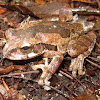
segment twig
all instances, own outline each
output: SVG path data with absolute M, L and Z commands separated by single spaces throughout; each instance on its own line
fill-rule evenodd
M 84 88 L 86 89 L 87 87 L 80 82 L 80 80 L 83 76 L 83 75 L 78 78 L 78 79 L 74 77 L 71 77 L 73 76 L 66 74 L 68 73 L 64 73 L 64 72 L 60 70 L 61 73 L 66 76 L 70 78 L 71 79 L 75 79 L 76 81 L 73 86 L 70 94 L 70 100 L 72 100 L 72 94 L 74 87 L 76 83 L 80 83 L 83 87 Z M 92 94 L 93 92 L 89 89 L 88 87 L 88 92 L 89 90 Z
M 93 56 L 100 56 L 100 54 L 98 53 L 92 53 Z
M 75 8 L 71 9 L 73 13 L 82 14 L 86 14 L 90 15 L 91 14 L 96 15 L 100 15 L 100 11 L 95 9 L 91 9 L 83 7 L 78 7 L 80 8 Z
M 3 100 L 4 100 L 2 94 L 0 92 L 0 99 Z
M 87 88 L 87 90 L 92 93 L 94 92 L 88 88 L 87 87 L 83 84 L 82 84 L 80 80 L 83 76 L 84 75 L 80 76 L 77 80 L 77 78 L 75 78 L 76 81 L 73 86 L 71 92 L 70 96 L 70 100 L 72 100 L 72 94 L 74 87 L 76 83 L 80 83 L 83 87 L 85 90 Z
M 34 82 L 38 82 L 38 80 L 33 80 L 32 78 L 28 78 L 19 76 L 5 76 L 3 77 L 8 77 L 19 78 L 32 81 Z
M 37 71 L 30 71 L 26 72 L 16 73 L 4 75 L 0 75 L 0 77 L 5 77 L 17 75 L 24 74 L 35 73 L 39 73 L 38 69 Z
M 100 62 L 100 59 L 92 57 L 87 57 L 95 61 Z
M 65 94 L 59 90 L 51 86 L 49 86 L 50 88 L 56 91 L 60 94 L 64 96 L 66 98 L 70 99 L 68 95 Z M 47 86 L 48 86 L 48 85 L 47 84 Z
M 96 85 L 100 86 L 100 82 L 98 81 L 94 81 L 92 77 L 90 77 L 93 84 Z
M 71 79 L 73 79 L 73 77 L 64 72 L 60 70 L 59 72 L 64 75 Z
M 100 49 L 100 46 L 97 42 L 96 44 Z
M 9 91 L 9 87 L 8 86 L 4 80 L 4 78 L 2 78 L 2 81 L 7 91 Z
M 34 80 L 31 78 L 22 77 L 10 75 L 9 76 L 7 75 L 1 75 L 4 77 L 9 77 L 20 78 L 28 80 L 35 82 L 38 82 L 38 80 Z M 64 96 L 64 97 L 69 99 L 69 97 L 65 94 L 59 90 L 51 86 L 45 85 L 46 86 L 47 86 L 56 91 L 60 94 Z M 20 72 L 18 75 L 21 74 Z M 32 72 L 31 70 L 30 72 Z M 0 77 L 1 77 L 1 76 L 0 75 Z
M 81 76 L 77 79 L 75 77 L 76 81 L 72 87 L 70 95 L 70 100 L 72 100 L 72 94 L 75 84 L 79 82 L 76 80 L 78 80 L 82 78 L 84 76 Z
M 59 72 L 72 80 L 74 79 L 73 76 L 70 75 L 72 74 L 64 72 L 63 69 L 61 70 L 59 70 Z M 67 88 L 63 82 L 62 84 L 68 89 L 66 90 L 70 91 L 70 89 L 68 87 Z M 77 94 L 75 93 L 72 94 L 75 96 L 77 96 Z
M 87 61 L 93 65 L 99 68 L 100 68 L 100 66 L 97 64 L 93 62 L 88 59 L 85 60 Z

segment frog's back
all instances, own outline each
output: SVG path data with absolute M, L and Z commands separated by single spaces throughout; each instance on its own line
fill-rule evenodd
M 36 24 L 33 24 L 33 26 L 20 28 L 16 29 L 10 29 L 5 33 L 9 35 L 11 34 L 16 37 L 22 39 L 20 40 L 26 39 L 35 38 L 36 34 L 40 33 L 45 34 L 51 34 L 51 35 L 55 34 L 59 34 L 62 38 L 66 38 L 70 36 L 70 30 L 64 27 L 57 22 L 51 21 L 43 21 L 45 22 L 40 22 Z

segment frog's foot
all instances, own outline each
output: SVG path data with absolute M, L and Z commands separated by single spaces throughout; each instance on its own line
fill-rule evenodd
M 42 69 L 42 71 L 43 71 L 39 81 L 38 82 L 39 85 L 45 85 L 43 84 L 50 85 L 50 82 L 48 81 L 51 77 L 50 78 L 50 73 L 48 71 L 47 65 L 46 67 L 44 64 L 38 64 L 40 65 L 36 65 L 32 66 L 32 68 L 33 70 Z M 48 78 L 48 76 L 49 76 L 49 77 Z
M 69 67 L 69 71 L 72 71 L 72 75 L 75 77 L 76 77 L 77 71 L 78 69 L 78 74 L 81 75 L 85 74 L 84 70 L 83 72 L 83 68 L 84 58 L 85 58 L 83 54 L 80 54 L 78 57 L 71 60 L 71 65 Z
M 51 88 L 47 86 L 50 86 L 50 82 L 48 80 L 51 78 L 52 74 L 52 73 L 48 71 L 48 58 L 44 58 L 45 62 L 45 64 L 41 64 L 32 66 L 32 68 L 33 70 L 42 69 L 42 71 L 43 71 L 41 76 L 38 82 L 39 85 L 44 85 L 44 89 L 46 90 L 50 90 Z
M 36 65 L 32 66 L 32 68 L 33 70 L 42 69 L 42 74 L 38 82 L 38 84 L 43 86 L 44 84 L 44 88 L 45 90 L 49 90 L 51 89 L 47 86 L 50 86 L 50 81 L 47 81 L 51 78 L 52 74 L 52 73 L 48 71 L 48 67 L 47 66 L 43 64 L 38 64 L 40 65 Z

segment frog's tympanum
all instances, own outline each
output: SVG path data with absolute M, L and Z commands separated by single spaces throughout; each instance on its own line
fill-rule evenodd
M 29 21 L 29 23 L 23 27 L 22 27 L 15 29 L 8 29 L 6 32 L 6 37 L 7 41 L 3 49 L 3 54 L 4 58 L 7 58 L 13 60 L 25 60 L 33 58 L 39 56 L 43 56 L 41 57 L 45 58 L 45 64 L 36 65 L 32 66 L 33 71 L 34 70 L 38 70 L 36 69 L 40 68 L 43 70 L 42 74 L 38 83 L 41 85 L 45 84 L 48 85 L 51 83 L 48 81 L 51 77 L 51 75 L 55 73 L 64 58 L 63 54 L 67 53 L 72 57 L 71 64 L 69 68 L 70 71 L 72 71 L 72 75 L 75 77 L 78 69 L 78 74 L 81 75 L 85 72 L 83 72 L 83 67 L 84 59 L 90 54 L 92 49 L 93 49 L 96 39 L 96 38 L 95 34 L 91 31 L 86 34 L 80 35 L 76 33 L 80 31 L 75 31 L 73 27 L 72 29 L 72 23 L 71 25 L 71 29 L 69 29 L 70 27 L 68 28 L 64 26 L 66 25 L 61 24 L 55 21 L 37 20 L 39 21 Z M 79 23 L 74 24 L 73 22 L 73 25 L 81 26 L 81 32 L 83 28 L 83 32 L 84 30 L 84 29 L 80 23 Z M 50 63 L 48 63 L 48 58 L 52 59 Z

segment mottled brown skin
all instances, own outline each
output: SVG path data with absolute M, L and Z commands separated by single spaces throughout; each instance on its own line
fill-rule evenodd
M 83 66 L 84 60 L 91 52 L 94 46 L 96 38 L 95 34 L 92 32 L 91 32 L 86 35 L 82 35 L 81 37 L 78 33 L 77 35 L 74 29 L 74 28 L 69 29 L 69 27 L 64 27 L 64 25 L 60 24 L 57 22 L 40 20 L 38 21 L 34 21 L 29 23 L 23 27 L 15 29 L 11 29 L 7 30 L 6 34 L 7 42 L 3 49 L 3 54 L 4 58 L 7 58 L 13 60 L 25 60 L 29 59 L 42 55 L 45 60 L 45 64 L 43 64 L 32 66 L 33 70 L 38 70 L 36 69 L 40 68 L 44 71 L 43 72 L 38 83 L 41 85 L 46 84 L 46 85 L 50 85 L 50 82 L 48 81 L 51 77 L 52 74 L 57 70 L 61 63 L 64 57 L 63 58 L 63 54 L 67 53 L 72 57 L 71 64 L 69 68 L 70 71 L 72 71 L 72 75 L 76 77 L 77 69 L 80 76 L 81 75 L 83 74 Z M 49 65 L 48 63 L 48 58 L 52 58 L 52 59 Z M 74 30 L 72 33 L 72 29 Z M 78 24 L 79 23 L 75 24 L 78 25 Z M 67 24 L 66 26 L 68 26 Z M 83 29 L 82 31 L 84 31 Z M 73 33 L 75 32 L 75 34 Z

